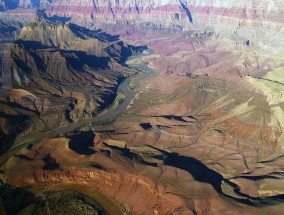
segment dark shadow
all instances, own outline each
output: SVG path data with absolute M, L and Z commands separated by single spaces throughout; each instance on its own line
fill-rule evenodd
M 18 40 L 15 44 L 19 45 L 24 47 L 27 51 L 34 59 L 37 65 L 42 71 L 46 71 L 46 66 L 43 61 L 37 54 L 30 50 L 45 49 L 47 49 L 47 51 L 53 51 L 57 50 L 58 51 L 65 57 L 67 62 L 67 66 L 71 67 L 74 69 L 79 70 L 83 70 L 84 65 L 86 65 L 92 68 L 97 69 L 105 69 L 109 68 L 108 64 L 111 58 L 107 57 L 98 57 L 94 55 L 88 55 L 87 53 L 80 51 L 69 51 L 59 50 L 58 47 L 51 47 L 44 45 L 39 42 L 35 41 L 28 41 Z M 31 72 L 31 68 L 30 68 L 20 59 L 12 54 L 13 58 L 17 65 L 25 71 L 29 73 Z M 54 50 L 53 50 L 49 48 L 54 48 Z
M 7 215 L 12 215 L 17 214 L 26 207 L 36 201 L 36 199 L 35 195 L 22 189 L 14 187 L 8 185 L 0 184 L 0 196 L 3 202 Z
M 21 154 L 17 155 L 13 155 L 13 156 L 18 158 L 22 160 L 31 161 L 35 160 L 31 158 L 30 158 L 25 155 Z
M 144 45 L 146 46 L 138 46 L 128 45 L 128 47 L 132 53 L 137 54 L 139 54 L 143 52 L 144 51 L 149 49 L 148 46 Z
M 9 0 L 4 0 L 4 2 L 7 8 L 10 9 L 16 9 L 18 7 L 19 1 L 20 0 L 13 0 L 15 1 Z
M 107 168 L 101 165 L 96 163 L 92 163 L 91 166 L 95 168 L 100 170 L 109 171 Z
M 66 59 L 67 67 L 70 68 L 77 70 L 82 71 L 84 70 L 84 66 L 86 65 L 91 68 L 96 69 L 107 69 L 109 68 L 108 63 L 110 59 L 107 57 L 98 57 L 94 55 L 89 55 L 84 52 L 78 51 L 66 51 L 60 50 L 60 51 L 65 58 Z
M 22 68 L 20 69 L 26 72 L 24 73 L 31 74 L 32 72 L 32 70 L 23 60 L 12 54 L 12 57 L 15 63 L 18 67 L 18 68 Z
M 21 45 L 26 49 L 43 49 L 52 48 L 50 47 L 45 45 L 39 42 L 35 41 L 29 41 L 21 40 L 17 40 L 15 43 L 15 45 Z
M 168 115 L 165 115 L 161 116 L 152 116 L 155 117 L 165 118 L 171 120 L 175 120 L 184 122 L 188 122 L 188 121 L 183 119 L 183 117 L 185 117 L 189 118 L 193 120 L 197 120 L 198 119 L 194 117 L 190 115 L 191 116 L 182 116 Z
M 66 120 L 70 123 L 74 122 L 73 121 L 70 116 L 70 112 L 72 112 L 68 109 L 66 109 L 64 113 L 65 117 Z
M 32 1 L 34 5 L 34 6 L 38 8 L 39 6 L 40 8 L 40 0 L 34 0 Z
M 30 120 L 28 116 L 24 116 L 18 115 L 19 116 L 8 115 L 0 111 L 0 118 L 4 118 L 7 119 L 5 126 L 6 132 L 7 133 L 0 132 L 0 142 L 1 140 L 0 149 L 0 155 L 2 155 L 10 149 L 13 145 L 16 139 L 17 135 L 24 131 L 24 130 L 29 128 L 31 125 L 29 120 Z M 11 108 L 13 107 L 12 105 Z
M 74 109 L 76 104 L 77 104 L 77 100 L 76 102 L 74 101 L 72 102 L 71 102 L 68 104 L 69 108 L 65 110 L 65 119 L 70 123 L 74 122 L 73 121 L 70 115 L 70 112 Z
M 184 122 L 189 122 L 185 120 L 180 116 L 168 115 L 164 115 L 166 116 L 161 116 L 163 117 L 170 120 L 174 120 Z
M 1 132 L 0 135 L 0 143 L 1 141 L 0 150 L 0 156 L 6 153 L 13 145 L 16 139 L 17 135 L 17 134 L 13 132 L 13 133 L 7 135 L 7 134 L 2 133 L 2 131 L 0 131 Z
M 37 53 L 33 52 L 29 52 L 29 53 L 34 59 L 34 61 L 39 69 L 39 70 L 44 71 L 46 71 L 47 67 L 41 57 L 39 57 Z
M 59 167 L 59 165 L 56 161 L 56 159 L 52 158 L 50 154 L 49 154 L 45 157 L 41 159 L 45 162 L 45 164 L 44 169 L 48 170 L 52 170 L 60 168 Z
M 157 150 L 163 153 L 164 155 L 164 164 L 167 165 L 182 169 L 190 173 L 194 178 L 196 180 L 200 182 L 207 183 L 211 184 L 217 192 L 222 193 L 221 187 L 221 183 L 223 179 L 223 177 L 218 173 L 210 169 L 202 163 L 199 161 L 191 157 L 182 156 L 176 153 L 169 153 L 165 151 L 155 148 Z
M 105 69 L 109 68 L 108 64 L 110 60 L 108 57 L 98 57 L 94 55 L 89 55 L 84 52 L 78 51 L 75 52 L 75 53 L 78 57 L 79 58 L 77 63 L 81 62 L 81 63 L 86 65 L 92 68 L 99 69 Z M 72 59 L 73 62 L 76 59 Z
M 109 55 L 119 63 L 122 65 L 126 66 L 125 62 L 129 56 L 133 55 L 132 54 L 131 50 L 125 47 L 122 41 L 120 41 L 107 47 L 105 50 Z
M 126 157 L 131 160 L 137 162 L 135 163 L 140 163 L 146 165 L 154 167 L 155 167 L 159 166 L 155 163 L 153 163 L 146 161 L 138 154 L 131 152 L 130 149 L 126 148 L 122 148 L 114 146 L 108 145 L 106 145 L 110 148 L 114 150 L 116 150 L 116 152 L 118 152 L 121 156 Z
M 180 0 L 179 1 L 182 7 L 185 11 L 190 23 L 193 23 L 193 20 L 192 15 L 189 9 L 186 4 L 185 4 Z
M 102 40 L 110 42 L 114 42 L 118 40 L 119 40 L 119 35 L 112 35 L 108 34 L 105 32 L 101 32 L 96 36 Z
M 121 41 L 107 47 L 105 50 L 110 56 L 118 61 L 121 65 L 126 66 L 127 66 L 125 63 L 128 58 L 134 54 L 139 54 L 148 49 L 148 47 L 146 46 L 135 46 L 129 45 L 125 46 L 125 44 Z
M 99 97 L 103 98 L 103 101 L 99 101 L 97 102 L 99 107 L 100 107 L 100 110 L 104 110 L 113 104 L 113 102 L 114 102 L 117 95 L 117 93 L 118 87 L 116 88 L 108 88 L 114 93 L 99 93 Z M 117 84 L 118 82 L 117 86 L 118 86 L 126 79 L 123 77 L 117 77 Z
M 51 17 L 47 17 L 46 19 L 51 22 L 58 22 L 65 23 L 71 21 L 71 17 L 63 17 L 57 16 L 53 16 Z
M 194 178 L 196 180 L 200 182 L 207 183 L 211 184 L 217 192 L 223 195 L 224 197 L 234 199 L 234 200 L 244 204 L 256 206 L 260 207 L 270 205 L 275 205 L 284 202 L 284 195 L 277 195 L 269 197 L 256 197 L 250 196 L 241 192 L 238 186 L 227 179 L 223 178 L 223 176 L 217 172 L 209 168 L 201 162 L 194 158 L 180 155 L 177 153 L 170 153 L 161 149 L 148 145 L 148 147 L 153 148 L 163 154 L 159 156 L 154 156 L 158 159 L 162 157 L 164 161 L 164 165 L 172 166 L 186 171 L 190 173 Z M 233 191 L 240 196 L 244 198 L 242 199 L 233 197 L 223 193 L 221 186 L 223 181 L 232 187 Z M 258 177 L 254 179 L 259 179 Z
M 70 22 L 69 27 L 75 35 L 81 38 L 81 39 L 85 39 L 89 37 L 91 38 L 95 38 L 103 42 L 114 42 L 119 40 L 119 35 L 111 35 L 105 32 L 101 32 L 103 31 L 101 29 L 91 30 L 87 28 L 80 26 L 79 26 L 75 24 L 71 23 Z
M 0 29 L 1 33 L 16 32 L 18 29 L 16 27 L 10 26 L 1 26 Z
M 79 154 L 84 155 L 90 155 L 95 153 L 96 152 L 92 149 L 93 145 L 93 142 L 95 135 L 92 131 L 83 131 L 74 134 L 68 135 L 65 136 L 69 139 L 70 139 L 69 144 L 69 148 Z
M 194 74 L 190 72 L 185 74 L 187 75 L 186 76 L 191 79 L 195 79 L 199 77 L 199 75 Z
M 153 128 L 151 124 L 149 123 L 140 123 L 142 124 L 138 124 L 145 130 L 149 130 Z
M 0 101 L 0 105 L 1 104 L 9 106 L 14 109 L 19 109 L 24 110 L 30 113 L 34 113 L 32 114 L 37 115 L 39 116 L 39 113 L 37 111 L 29 109 L 28 107 L 25 107 L 20 104 L 13 102 L 4 102 Z M 0 117 L 5 117 L 10 116 L 2 112 L 1 111 L 0 109 Z M 20 117 L 22 116 L 18 116 L 16 117 Z

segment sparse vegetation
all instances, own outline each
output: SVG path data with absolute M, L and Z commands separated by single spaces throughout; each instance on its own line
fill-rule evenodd
M 92 123 L 92 126 L 103 126 L 111 124 L 115 122 L 122 113 L 117 114 L 115 117 L 114 117 L 110 119 L 101 121 L 95 122 Z
M 133 90 L 137 88 L 138 86 L 138 81 L 134 79 L 129 79 L 131 80 L 127 80 L 127 85 L 130 90 Z
M 123 101 L 127 96 L 120 90 L 119 90 L 116 97 L 115 101 L 104 111 L 100 114 L 103 114 L 109 111 L 116 109 Z
M 88 215 L 108 215 L 108 213 L 98 205 L 95 201 L 80 193 L 73 191 L 52 191 L 43 193 L 41 197 L 36 199 L 35 203 L 28 206 L 20 212 L 20 215 L 25 215 L 38 214 L 42 215 L 55 214 L 60 214 L 77 215 L 81 214 Z

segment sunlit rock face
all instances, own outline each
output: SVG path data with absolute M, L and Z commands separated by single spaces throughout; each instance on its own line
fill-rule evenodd
M 186 31 L 194 29 L 203 32 L 213 31 L 217 35 L 230 39 L 237 43 L 240 41 L 249 45 L 253 45 L 260 49 L 271 52 L 278 53 L 284 52 L 279 44 L 284 33 L 283 28 L 283 11 L 284 6 L 282 1 L 270 1 L 266 0 L 262 1 L 251 0 L 247 1 L 238 1 L 234 0 L 226 1 L 196 1 L 180 0 L 158 1 L 149 0 L 131 1 L 118 1 L 112 0 L 108 1 L 90 0 L 79 0 L 75 1 L 63 0 L 53 0 L 46 12 L 48 16 L 70 17 L 73 22 L 88 26 L 94 25 L 98 27 L 103 27 L 107 24 L 112 25 L 130 25 L 148 27 L 176 29 Z
M 12 1 L 0 0 L 1 19 L 0 26 L 0 70 L 2 74 L 0 84 L 8 88 L 0 98 L 0 134 L 6 138 L 14 137 L 19 142 L 34 142 L 17 150 L 1 165 L 0 174 L 8 184 L 23 187 L 73 183 L 93 186 L 114 199 L 128 211 L 137 214 L 223 214 L 279 214 L 283 207 L 284 127 L 283 86 L 284 58 L 283 3 L 279 0 L 220 1 L 148 0 L 46 0 L 42 1 L 28 0 Z M 116 108 L 114 100 L 121 80 L 137 72 L 126 66 L 142 61 L 155 71 L 155 75 L 127 82 L 129 86 L 135 86 L 135 96 L 117 119 L 107 125 L 88 123 L 82 127 L 71 127 L 76 123 L 96 118 L 101 109 L 108 113 L 105 107 Z M 133 48 L 127 43 L 151 47 L 143 57 L 132 56 Z M 42 19 L 23 25 L 25 21 L 39 17 L 37 9 L 46 9 L 46 15 L 42 12 Z M 11 145 L 0 148 L 0 153 L 9 150 Z M 20 22 L 6 22 L 15 19 Z M 87 132 L 82 129 L 96 130 Z M 260 205 L 255 208 L 249 205 Z
M 256 27 L 267 27 L 275 29 L 279 29 L 281 26 L 280 24 L 283 19 L 283 2 L 279 0 L 277 1 L 258 1 L 254 0 L 244 1 L 238 1 L 234 0 L 226 1 L 217 0 L 205 1 L 198 0 L 198 1 L 177 0 L 161 1 L 146 0 L 134 1 L 118 1 L 112 0 L 108 1 L 90 0 L 79 0 L 75 1 L 63 0 L 54 0 L 51 7 L 47 10 L 50 15 L 60 15 L 69 16 L 73 13 L 79 15 L 84 16 L 88 15 L 93 17 L 95 21 L 104 22 L 109 22 L 113 23 L 118 21 L 127 22 L 131 21 L 137 23 L 141 22 L 165 25 L 179 25 L 183 26 L 190 23 L 196 24 L 198 23 L 215 24 L 242 25 Z

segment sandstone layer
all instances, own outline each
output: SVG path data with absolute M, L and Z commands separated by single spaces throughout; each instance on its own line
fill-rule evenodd
M 105 108 L 114 100 L 119 82 L 129 75 L 135 73 L 135 70 L 131 70 L 123 65 L 128 56 L 135 52 L 139 52 L 139 48 L 129 46 L 121 41 L 117 40 L 117 37 L 110 36 L 99 30 L 93 31 L 71 24 L 66 24 L 52 23 L 44 21 L 34 21 L 22 29 L 17 41 L 9 46 L 7 53 L 3 52 L 3 85 L 13 87 L 7 91 L 1 92 L 1 110 L 5 117 L 1 118 L 1 123 L 2 131 L 7 135 L 23 132 L 33 134 L 51 129 L 59 125 L 65 125 L 71 122 L 75 122 L 95 116 L 97 112 Z M 11 120 L 20 114 L 22 115 L 23 127 L 20 126 L 18 131 L 13 130 L 9 125 Z
M 68 189 L 83 187 L 81 192 L 87 194 L 88 187 L 96 188 L 108 198 L 125 209 L 126 213 L 143 214 L 281 214 L 283 210 L 284 187 L 282 183 L 283 179 L 284 132 L 283 79 L 283 3 L 279 0 L 273 1 L 173 1 L 132 1 L 55 0 L 51 1 L 0 1 L 1 33 L 1 84 L 7 88 L 0 92 L 0 115 L 1 139 L 5 143 L 1 149 L 1 190 L 5 190 L 12 195 L 17 189 L 28 194 L 40 186 L 47 187 L 68 185 Z M 144 75 L 132 76 L 124 86 L 134 90 L 133 98 L 121 113 L 119 106 L 129 96 L 116 90 L 123 79 L 137 72 Z M 103 110 L 106 115 L 117 108 L 120 114 L 98 123 L 90 122 Z M 10 200 L 6 201 L 3 196 L 4 206 L 11 210 Z M 42 196 L 42 192 L 34 191 L 37 197 Z M 25 202 L 20 200 L 24 210 Z M 47 11 L 36 11 L 40 8 Z

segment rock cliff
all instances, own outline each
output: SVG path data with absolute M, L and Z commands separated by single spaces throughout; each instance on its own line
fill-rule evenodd
M 271 2 L 266 0 L 260 2 L 255 0 L 241 1 L 232 0 L 228 1 L 213 0 L 204 2 L 199 0 L 195 1 L 181 0 L 155 1 L 151 0 L 129 1 L 117 1 L 113 0 L 109 1 L 87 0 L 70 1 L 66 0 L 54 0 L 47 12 L 49 15 L 86 17 L 87 15 L 93 18 L 95 22 L 104 22 L 108 23 L 125 22 L 141 23 L 166 26 L 183 26 L 192 24 L 196 25 L 200 24 L 213 25 L 221 24 L 237 26 L 265 27 L 280 30 L 283 17 L 283 2 L 279 0 Z
M 3 60 L 0 65 L 2 66 L 2 78 L 3 85 L 13 87 L 13 89 L 4 92 L 1 96 L 1 102 L 6 103 L 1 106 L 1 112 L 10 117 L 5 117 L 1 118 L 1 130 L 7 135 L 12 134 L 14 126 L 9 126 L 10 120 L 16 115 L 20 115 L 25 116 L 23 121 L 32 121 L 34 126 L 20 125 L 20 131 L 22 132 L 30 126 L 29 132 L 36 133 L 40 131 L 52 128 L 57 125 L 65 125 L 71 122 L 76 122 L 85 119 L 92 118 L 98 111 L 107 107 L 115 98 L 118 84 L 127 76 L 136 72 L 124 66 L 125 60 L 136 50 L 134 46 L 129 46 L 118 39 L 99 30 L 93 31 L 71 24 L 54 23 L 42 21 L 34 21 L 23 27 L 15 43 L 1 45 L 7 48 L 0 53 Z M 33 94 L 32 99 L 24 94 L 20 93 L 15 89 L 22 89 L 30 95 Z
M 284 160 L 283 86 L 284 56 L 283 1 L 233 0 L 226 1 L 218 0 L 107 0 L 76 0 L 12 1 L 0 0 L 0 29 L 0 63 L 2 75 L 1 84 L 15 88 L 0 92 L 0 136 L 1 140 L 0 153 L 8 152 L 0 160 L 1 166 L 0 177 L 6 183 L 20 187 L 35 186 L 48 186 L 54 184 L 77 184 L 95 187 L 122 205 L 127 211 L 136 214 L 257 214 L 278 214 L 283 206 L 284 189 L 282 184 Z M 151 69 L 155 70 L 156 74 L 143 78 L 134 78 L 125 83 L 136 93 L 128 104 L 118 111 L 121 115 L 117 118 L 97 123 L 90 123 L 98 112 L 110 105 L 114 111 L 127 95 L 120 95 L 122 100 L 113 100 L 117 93 L 117 87 L 121 80 L 129 75 Z M 135 49 L 124 41 L 152 48 L 126 61 Z M 43 19 L 21 24 L 37 17 Z M 7 23 L 11 19 L 21 21 Z M 57 135 L 64 137 L 51 139 Z
M 196 1 L 180 0 L 158 1 L 149 0 L 131 1 L 116 1 L 80 0 L 71 2 L 67 0 L 54 0 L 46 11 L 48 16 L 70 17 L 72 21 L 83 25 L 90 26 L 94 25 L 98 27 L 115 26 L 114 27 L 132 25 L 132 32 L 135 26 L 152 27 L 161 29 L 165 28 L 186 31 L 192 30 L 202 32 L 212 31 L 218 36 L 225 39 L 223 42 L 229 39 L 235 41 L 241 39 L 241 43 L 245 43 L 248 45 L 253 45 L 270 52 L 275 52 L 280 53 L 284 51 L 274 42 L 280 40 L 284 33 L 283 24 L 283 14 L 284 6 L 282 1 L 258 1 L 254 0 L 244 1 L 237 1 L 233 0 L 227 1 Z M 132 34 L 128 30 L 127 34 Z

